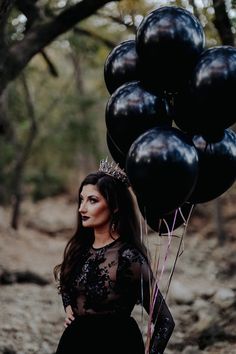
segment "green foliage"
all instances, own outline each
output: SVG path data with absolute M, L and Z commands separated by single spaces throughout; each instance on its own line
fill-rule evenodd
M 107 55 L 107 50 L 103 51 L 104 46 L 92 39 L 83 36 L 81 41 L 77 35 L 72 33 L 65 36 L 47 48 L 47 53 L 51 61 L 55 66 L 59 74 L 58 79 L 49 75 L 47 65 L 40 54 L 33 59 L 25 72 L 25 76 L 32 99 L 37 126 L 37 135 L 33 143 L 32 149 L 23 174 L 24 194 L 32 197 L 34 200 L 66 191 L 71 175 L 79 168 L 80 172 L 86 166 L 80 166 L 82 157 L 86 156 L 88 161 L 92 159 L 98 161 L 104 154 L 105 147 L 104 134 L 104 109 L 107 97 L 107 93 L 104 87 L 102 67 L 105 55 Z M 5 159 L 1 159 L 0 186 L 3 186 L 4 191 L 1 195 L 0 203 L 10 202 L 12 190 L 11 182 L 15 165 L 25 146 L 31 126 L 31 119 L 29 115 L 28 104 L 21 78 L 17 78 L 9 87 L 7 98 L 8 114 L 14 127 L 17 144 L 2 142 L 1 151 Z
M 45 167 L 45 168 L 41 170 L 36 170 L 38 171 L 33 174 L 28 176 L 27 181 L 26 181 L 28 185 L 32 185 L 31 196 L 34 201 L 37 201 L 44 198 L 57 195 L 65 192 L 65 182 L 61 175 L 56 175 L 54 171 L 50 170 L 50 167 Z

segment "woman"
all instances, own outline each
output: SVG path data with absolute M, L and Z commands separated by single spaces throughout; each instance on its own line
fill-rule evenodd
M 99 171 L 88 175 L 81 184 L 79 191 L 78 227 L 75 233 L 65 248 L 63 262 L 54 269 L 55 278 L 59 281 L 59 290 L 61 294 L 66 314 L 65 323 L 65 329 L 59 342 L 56 354 L 145 354 L 143 338 L 137 323 L 130 315 L 136 303 L 141 303 L 148 313 L 150 306 L 150 288 L 153 281 L 146 250 L 140 239 L 140 234 L 132 196 L 128 188 L 128 179 L 122 170 L 105 160 L 101 162 Z M 152 337 L 147 352 L 154 354 L 164 353 L 165 348 L 174 328 L 174 321 L 162 296 L 159 291 L 153 313 L 152 320 L 155 325 Z

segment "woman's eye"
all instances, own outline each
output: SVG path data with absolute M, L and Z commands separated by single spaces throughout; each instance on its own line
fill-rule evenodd
M 90 201 L 92 204 L 96 203 L 97 201 L 97 199 L 91 198 Z

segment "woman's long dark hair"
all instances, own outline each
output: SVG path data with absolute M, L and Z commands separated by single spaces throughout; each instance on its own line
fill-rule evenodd
M 96 172 L 88 175 L 81 184 L 78 195 L 78 206 L 80 206 L 81 201 L 81 197 L 80 197 L 83 186 L 90 184 L 95 185 L 106 200 L 111 213 L 110 228 L 110 232 L 112 227 L 120 237 L 121 241 L 125 241 L 134 246 L 147 258 L 147 254 L 145 246 L 141 242 L 139 222 L 138 221 L 135 209 L 135 204 L 132 196 L 127 186 L 121 181 L 102 172 Z M 82 260 L 84 255 L 94 242 L 94 235 L 93 228 L 83 228 L 81 216 L 78 212 L 78 217 L 77 228 L 74 234 L 65 247 L 62 264 L 57 265 L 54 269 L 54 275 L 56 280 L 59 280 L 59 291 L 61 291 L 69 289 L 73 276 L 73 272 L 78 265 L 79 261 Z

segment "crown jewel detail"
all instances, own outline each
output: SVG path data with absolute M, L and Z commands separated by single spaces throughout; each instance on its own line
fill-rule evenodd
M 104 159 L 103 158 L 100 162 L 99 169 L 100 172 L 103 172 L 108 175 L 115 178 L 115 179 L 119 180 L 124 183 L 128 186 L 130 186 L 130 184 L 127 176 L 124 170 L 120 168 L 119 164 L 118 163 L 110 162 L 109 163 L 108 158 Z

